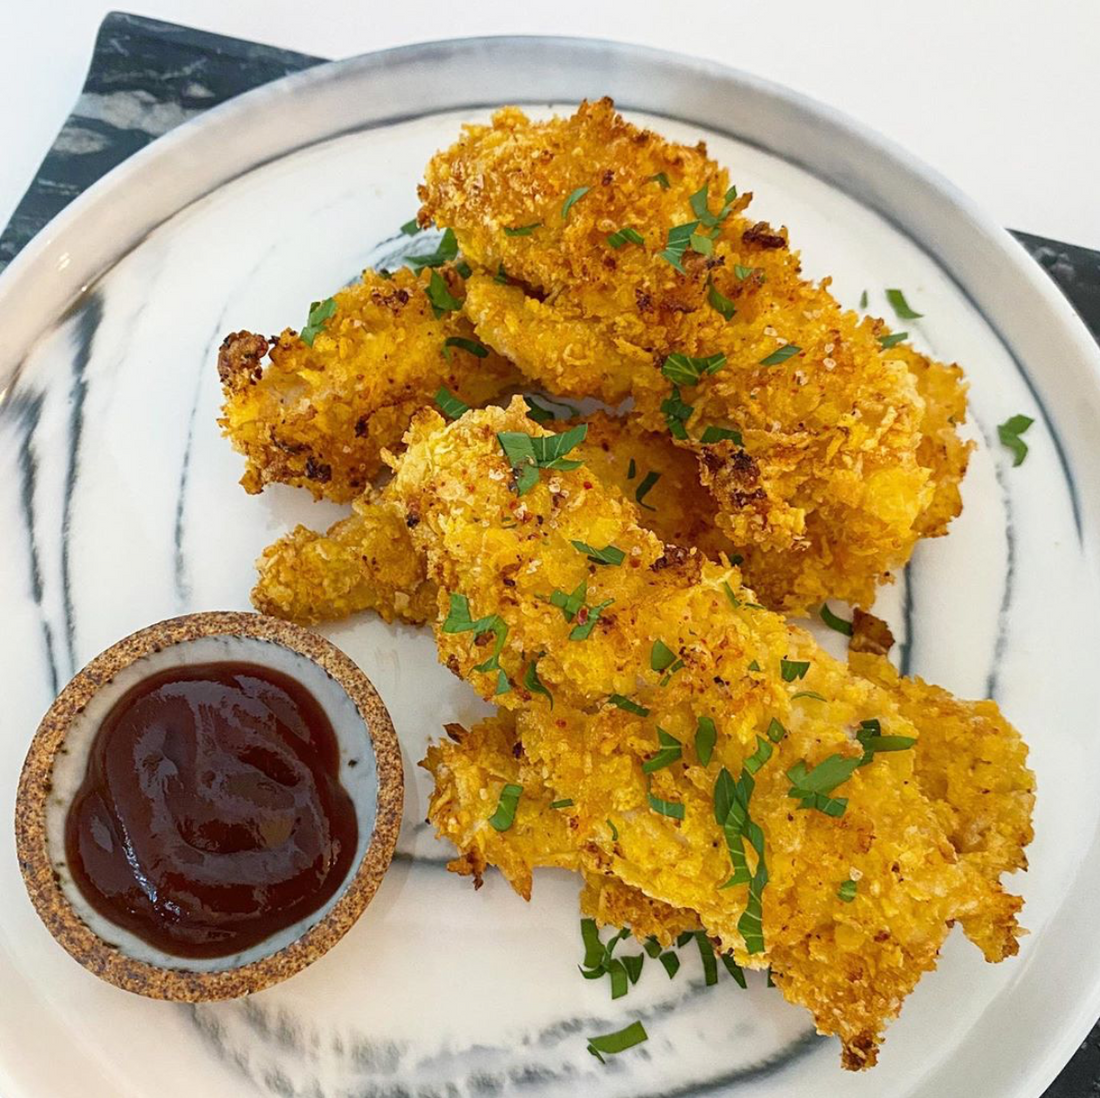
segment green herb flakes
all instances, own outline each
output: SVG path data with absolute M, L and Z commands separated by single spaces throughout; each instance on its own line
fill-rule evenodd
M 629 698 L 619 694 L 612 694 L 608 699 L 609 702 L 619 708 L 638 716 L 644 717 L 649 715 L 650 711 L 649 709 L 638 704 Z
M 853 635 L 853 626 L 852 622 L 837 615 L 831 609 L 827 603 L 821 606 L 819 613 L 822 620 L 826 626 L 837 632 L 850 637 Z
M 739 446 L 743 446 L 743 439 L 740 431 L 708 424 L 699 440 L 702 444 L 707 445 L 728 440 Z
M 734 267 L 734 273 L 739 280 L 743 281 L 754 273 L 755 268 L 736 264 Z
M 810 665 L 810 661 L 793 661 L 782 657 L 780 664 L 781 676 L 784 682 L 789 683 L 804 678 L 809 669 Z
M 888 335 L 878 337 L 878 341 L 882 349 L 889 349 L 900 343 L 908 338 L 908 332 L 895 332 Z
M 702 377 L 714 374 L 726 363 L 726 355 L 717 354 L 703 358 L 695 358 L 679 353 L 673 353 L 666 358 L 662 366 L 662 374 L 676 385 L 697 385 Z
M 743 970 L 736 962 L 731 954 L 722 954 L 721 959 L 730 975 L 741 988 L 747 990 L 747 981 Z
M 652 670 L 659 673 L 668 670 L 677 658 L 675 653 L 660 639 L 656 639 L 651 647 L 650 665 Z
M 493 828 L 499 832 L 506 831 L 512 826 L 520 797 L 523 791 L 520 785 L 508 783 L 502 788 L 496 810 L 488 821 Z
M 462 302 L 452 295 L 445 280 L 436 269 L 432 269 L 429 283 L 425 291 L 433 310 L 433 314 L 437 320 L 447 312 L 461 309 Z
M 744 762 L 745 769 L 751 774 L 756 774 L 761 767 L 770 759 L 773 753 L 773 748 L 770 742 L 758 734 L 756 749 L 753 754 L 746 758 Z
M 680 961 L 678 955 L 670 951 L 659 954 L 658 958 L 670 979 L 674 978 L 680 967 Z
M 567 219 L 570 210 L 576 202 L 586 194 L 590 190 L 590 186 L 583 186 L 577 188 L 571 192 L 564 202 L 561 209 L 561 217 L 563 221 Z
M 1014 456 L 1013 467 L 1019 466 L 1027 456 L 1028 447 L 1021 437 L 1032 425 L 1034 421 L 1031 417 L 1021 414 L 1016 414 L 998 426 L 998 436 L 1001 443 L 1011 450 Z
M 534 436 L 518 431 L 501 432 L 497 436 L 503 451 L 515 473 L 515 487 L 517 494 L 521 496 L 534 487 L 538 480 L 538 469 L 572 470 L 583 464 L 580 460 L 566 459 L 566 455 L 585 439 L 587 432 L 587 424 L 581 424 L 561 434 Z
M 316 336 L 325 328 L 325 322 L 336 313 L 336 304 L 334 299 L 330 297 L 321 302 L 312 302 L 310 308 L 306 326 L 300 331 L 300 337 L 307 346 L 312 347 Z
M 605 1063 L 604 1055 L 618 1054 L 647 1040 L 648 1036 L 643 1025 L 640 1021 L 635 1021 L 623 1029 L 616 1032 L 589 1038 L 587 1048 L 601 1063 Z
M 792 343 L 788 343 L 760 360 L 759 365 L 772 366 L 781 364 L 802 351 L 800 347 Z
M 471 409 L 444 385 L 435 393 L 434 401 L 444 415 L 451 419 L 456 419 Z
M 840 900 L 846 903 L 852 903 L 856 897 L 857 891 L 857 880 L 849 879 L 841 883 L 837 891 L 837 895 Z
M 913 737 L 881 734 L 881 723 L 876 719 L 862 721 L 856 738 L 864 750 L 864 757 L 858 762 L 861 767 L 872 763 L 875 754 L 907 750 L 913 747 L 918 741 Z
M 900 289 L 888 289 L 884 292 L 898 319 L 907 320 L 920 318 L 924 315 L 915 311 L 909 306 L 903 293 Z
M 571 543 L 576 550 L 586 555 L 591 562 L 602 565 L 615 566 L 621 566 L 626 556 L 624 551 L 613 545 L 609 545 L 601 549 L 592 546 L 582 541 L 572 540 Z
M 449 358 L 449 348 L 458 348 L 478 358 L 487 358 L 490 350 L 478 341 L 460 337 L 449 337 L 445 340 L 444 347 L 445 356 Z
M 658 253 L 659 257 L 667 261 L 681 274 L 687 274 L 682 265 L 683 254 L 692 246 L 692 239 L 700 223 L 696 220 L 670 228 L 667 237 L 666 248 Z
M 827 700 L 824 696 L 817 692 L 807 690 L 796 692 L 791 696 L 791 700 L 808 699 L 817 700 L 823 702 Z
M 585 602 L 587 595 L 587 580 L 583 580 L 576 589 L 569 595 L 556 588 L 552 593 L 549 600 L 551 605 L 561 609 L 566 620 L 571 622 Z
M 399 227 L 401 233 L 408 236 L 416 236 L 421 230 L 417 218 L 413 218 Z
M 649 471 L 635 490 L 635 500 L 642 507 L 649 510 L 657 510 L 644 502 L 645 497 L 661 478 L 661 474 L 653 471 Z
M 682 759 L 682 743 L 663 729 L 658 726 L 659 751 L 642 765 L 643 773 L 651 774 Z
M 553 696 L 538 676 L 537 667 L 538 657 L 528 663 L 522 680 L 525 687 L 533 694 L 538 694 L 547 697 L 552 711 L 554 704 Z
M 703 966 L 706 987 L 716 985 L 718 978 L 717 961 L 712 944 L 703 930 L 695 931 L 695 938 Z
M 670 186 L 669 178 L 665 172 L 660 172 L 648 177 L 645 182 L 656 182 L 663 189 L 667 190 Z
M 457 593 L 451 593 L 449 611 L 442 627 L 444 633 L 472 632 L 478 635 L 491 632 L 497 637 L 494 649 L 487 660 L 475 666 L 472 670 L 487 672 L 493 670 L 499 671 L 499 657 L 503 649 L 508 630 L 507 625 L 499 615 L 492 615 L 478 619 L 472 619 L 467 596 Z M 497 693 L 507 692 L 500 689 L 499 676 Z
M 602 611 L 612 604 L 613 600 L 608 600 L 593 606 L 582 606 L 577 613 L 577 623 L 569 634 L 569 640 L 574 641 L 582 641 L 588 639 L 601 615 Z
M 614 823 L 609 818 L 605 822 L 607 823 L 611 833 L 612 842 L 618 842 L 619 836 L 618 830 Z
M 498 265 L 498 270 L 494 278 L 494 282 L 504 285 L 508 285 L 510 281 L 502 261 Z
M 772 718 L 766 731 L 768 737 L 772 743 L 778 743 L 786 736 L 786 729 L 778 719 Z
M 869 299 L 868 292 L 865 288 L 861 294 L 859 302 L 859 307 L 864 310 L 867 308 Z
M 663 800 L 650 792 L 647 796 L 650 808 L 659 814 L 678 820 L 683 820 L 685 816 L 685 809 L 682 803 Z
M 509 237 L 523 237 L 531 235 L 537 228 L 541 227 L 542 222 L 535 222 L 519 227 L 504 227 L 504 234 Z
M 623 227 L 607 236 L 607 241 L 610 246 L 615 249 L 619 249 L 628 243 L 644 246 L 645 238 L 638 230 L 631 227 Z
M 833 798 L 829 796 L 837 787 L 848 780 L 861 763 L 861 756 L 849 757 L 834 753 L 812 769 L 808 769 L 804 761 L 800 761 L 786 773 L 792 784 L 788 795 L 801 801 L 799 807 L 805 809 L 814 808 L 829 816 L 838 817 L 843 816 L 847 802 L 846 798 Z
M 660 411 L 664 414 L 668 428 L 673 437 L 680 440 L 688 440 L 686 424 L 694 410 L 693 406 L 687 404 L 682 400 L 680 388 L 674 383 L 671 396 L 665 399 L 660 406 Z
M 707 716 L 698 717 L 694 741 L 696 756 L 704 767 L 708 766 L 711 760 L 717 737 L 717 730 L 714 720 Z
M 541 425 L 555 421 L 556 417 L 553 411 L 540 404 L 532 396 L 523 396 L 528 409 L 526 416 Z
M 457 240 L 453 229 L 447 228 L 443 234 L 434 252 L 420 255 L 412 255 L 405 257 L 405 263 L 417 273 L 427 267 L 435 268 L 454 260 L 458 253 Z
M 562 809 L 570 807 L 574 807 L 575 803 L 573 799 L 562 799 L 551 802 L 550 807 L 552 809 Z

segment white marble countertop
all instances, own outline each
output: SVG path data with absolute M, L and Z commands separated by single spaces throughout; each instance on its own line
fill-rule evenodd
M 824 3 L 819 0 L 698 0 L 688 5 L 659 0 L 562 0 L 547 4 L 478 0 L 463 5 L 430 3 L 377 4 L 366 0 L 328 0 L 321 6 L 293 0 L 143 0 L 130 6 L 99 0 L 6 0 L 0 19 L 7 63 L 0 69 L 3 153 L 0 157 L 0 225 L 6 221 L 78 95 L 100 20 L 112 7 L 322 56 L 337 57 L 430 38 L 507 33 L 549 33 L 616 38 L 701 55 L 779 81 L 849 113 L 892 138 L 942 172 L 1007 226 L 1100 249 L 1100 4 L 1095 0 L 852 0 Z

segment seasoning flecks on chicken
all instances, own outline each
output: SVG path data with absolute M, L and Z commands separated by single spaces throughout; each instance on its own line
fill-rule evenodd
M 428 163 L 421 216 L 454 228 L 465 254 L 485 271 L 505 270 L 513 285 L 479 273 L 469 279 L 465 309 L 482 340 L 515 362 L 525 374 L 562 396 L 596 396 L 614 405 L 630 395 L 642 426 L 652 431 L 673 429 L 700 461 L 702 479 L 714 496 L 717 523 L 745 556 L 746 571 L 771 606 L 801 612 L 831 596 L 869 606 L 877 584 L 907 560 L 919 535 L 941 531 L 958 507 L 957 487 L 970 450 L 954 434 L 965 401 L 957 372 L 939 373 L 926 387 L 902 351 L 881 348 L 884 324 L 841 309 L 827 286 L 806 281 L 784 233 L 744 215 L 751 196 L 732 197 L 727 171 L 708 159 L 705 148 L 680 146 L 624 122 L 607 100 L 584 104 L 572 118 L 532 123 L 515 107 L 498 112 L 491 126 L 468 127 L 458 143 Z M 700 221 L 690 246 L 666 259 L 670 228 Z M 668 367 L 674 355 L 722 363 L 711 372 Z M 741 441 L 701 442 L 707 427 L 738 431 Z M 625 227 L 642 236 L 613 247 L 609 238 Z M 932 400 L 951 408 L 951 417 L 925 407 Z M 589 188 L 563 213 L 566 197 Z
M 447 386 L 468 404 L 479 404 L 499 394 L 517 379 L 512 366 L 493 352 L 481 358 L 458 346 L 446 347 L 447 338 L 474 340 L 473 328 L 460 312 L 453 310 L 436 317 L 426 291 L 433 273 L 445 280 L 451 294 L 462 296 L 462 278 L 451 267 L 415 274 L 406 267 L 388 277 L 366 270 L 361 281 L 334 294 L 335 309 L 309 343 L 290 328 L 275 340 L 244 331 L 227 336 L 219 352 L 219 372 L 226 398 L 219 424 L 248 462 L 241 484 L 253 494 L 269 483 L 280 482 L 308 488 L 314 495 L 348 503 L 369 485 L 381 468 L 380 450 L 398 445 L 413 413 L 431 400 L 440 386 Z
M 865 752 L 853 733 L 874 720 L 884 736 L 918 738 L 919 730 L 903 710 L 896 693 L 851 672 L 776 615 L 755 606 L 736 569 L 687 552 L 673 555 L 636 521 L 636 509 L 581 468 L 545 470 L 521 497 L 497 436 L 507 430 L 542 436 L 518 400 L 510 408 L 468 413 L 448 427 L 430 411 L 416 416 L 387 494 L 404 507 L 428 576 L 440 586 L 437 638 L 443 661 L 499 706 L 514 711 L 524 765 L 557 797 L 572 799 L 583 871 L 613 876 L 659 903 L 694 912 L 708 934 L 745 965 L 770 967 L 786 998 L 809 1007 L 821 1031 L 839 1034 L 849 1068 L 873 1064 L 882 1028 L 935 957 L 954 920 L 977 933 L 988 955 L 1014 952 L 1016 900 L 1005 900 L 996 876 L 958 853 L 938 809 L 915 778 L 919 748 L 878 753 L 849 775 L 837 793 L 848 801 L 841 817 L 795 807 L 788 772 L 802 762 L 810 770 L 830 757 L 859 760 Z M 752 941 L 744 919 L 750 893 L 744 885 L 722 888 L 731 875 L 731 858 L 715 814 L 715 787 L 721 768 L 736 776 L 754 755 L 758 763 L 748 811 L 765 835 L 768 880 L 763 893 L 762 942 Z M 570 620 L 550 596 L 577 590 L 583 581 L 584 607 L 603 606 L 590 633 L 571 639 L 580 615 Z M 642 767 L 658 750 L 657 727 L 683 745 L 679 758 L 647 775 Z M 718 727 L 713 757 L 705 767 L 692 746 L 698 720 L 705 715 Z M 620 564 L 596 564 L 574 542 L 598 549 L 611 544 L 623 553 Z M 477 632 L 454 620 L 456 597 L 476 621 L 493 620 Z M 842 882 L 859 879 L 851 904 L 836 895 Z M 610 703 L 611 695 L 629 696 L 644 716 Z M 767 735 L 774 718 L 782 734 Z

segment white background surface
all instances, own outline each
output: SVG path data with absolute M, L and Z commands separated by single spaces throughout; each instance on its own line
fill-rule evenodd
M 6 221 L 79 92 L 100 20 L 113 7 L 327 57 L 340 57 L 419 40 L 484 34 L 539 33 L 609 37 L 706 56 L 786 84 L 861 119 L 934 166 L 1008 226 L 1100 248 L 1100 0 L 816 0 L 694 0 L 690 4 L 668 0 L 469 0 L 465 3 L 358 0 L 115 0 L 0 0 L 0 39 L 5 64 L 0 69 L 0 224 Z

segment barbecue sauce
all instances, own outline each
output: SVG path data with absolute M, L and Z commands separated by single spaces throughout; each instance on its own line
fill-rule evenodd
M 68 867 L 79 890 L 96 911 L 163 952 L 190 959 L 231 956 L 312 914 L 331 898 L 347 876 L 357 844 L 358 826 L 354 804 L 339 780 L 340 751 L 336 735 L 321 705 L 301 683 L 269 668 L 241 662 L 221 662 L 166 669 L 135 685 L 115 704 L 95 734 L 83 782 L 68 811 L 65 833 Z

